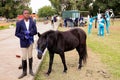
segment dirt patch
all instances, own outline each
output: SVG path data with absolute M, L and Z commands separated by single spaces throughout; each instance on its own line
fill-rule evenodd
M 0 22 L 0 26 L 6 26 L 14 23 L 11 22 L 7 22 L 9 23 L 5 22 Z
M 83 66 L 81 70 L 77 73 L 81 74 L 79 75 L 77 80 L 112 80 L 111 77 L 110 73 L 108 72 L 105 66 L 101 61 L 99 55 L 96 54 L 91 51 L 91 49 L 88 49 L 88 55 L 87 64 Z M 72 51 L 66 55 L 66 58 L 69 59 L 69 60 L 66 61 L 69 61 L 70 59 L 70 56 L 72 58 L 74 54 L 74 57 L 72 61 L 78 60 L 77 61 L 79 60 L 74 58 L 79 56 L 78 55 L 75 49 L 74 51 Z M 68 62 L 67 64 L 68 65 L 70 69 L 67 69 L 71 71 L 72 70 L 76 69 L 76 68 L 75 64 L 72 64 Z M 71 80 L 76 80 L 74 79 L 68 79 Z
M 120 30 L 120 27 L 118 26 L 112 26 L 111 25 L 110 30 L 114 31 L 112 30 L 116 31 Z
M 40 80 L 114 80 L 111 75 L 108 71 L 104 64 L 101 61 L 99 55 L 98 55 L 94 53 L 89 49 L 88 50 L 88 55 L 87 64 L 83 66 L 81 70 L 78 70 L 78 66 L 77 62 L 78 64 L 78 59 L 79 57 L 77 51 L 75 50 L 70 51 L 65 53 L 66 59 L 66 61 L 68 69 L 67 73 L 64 74 L 62 73 L 63 69 L 63 65 L 59 56 L 59 55 L 56 54 L 54 58 L 53 69 L 50 75 L 51 76 L 46 77 L 45 75 L 42 75 L 47 71 L 48 67 L 48 63 L 49 59 L 47 62 L 44 63 L 47 63 L 46 67 L 44 66 L 45 69 L 41 71 L 40 72 L 40 76 L 44 78 L 42 79 L 37 79 Z
M 88 79 L 93 80 L 113 80 L 110 78 L 112 78 L 110 74 L 103 63 L 101 61 L 99 55 L 98 55 L 94 53 L 89 49 L 88 50 L 88 58 L 87 63 L 83 68 L 81 71 L 81 73 L 85 73 L 82 75 L 83 79 L 81 80 L 90 80 Z

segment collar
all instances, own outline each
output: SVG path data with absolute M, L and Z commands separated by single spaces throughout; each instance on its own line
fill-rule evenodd
M 24 18 L 24 22 L 29 22 L 30 22 L 29 18 L 28 21 L 26 21 Z

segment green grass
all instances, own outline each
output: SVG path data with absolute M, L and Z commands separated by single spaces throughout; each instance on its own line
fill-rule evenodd
M 0 30 L 7 29 L 10 27 L 8 26 L 0 26 Z
M 45 69 L 47 72 L 46 67 L 47 65 L 48 67 L 48 60 L 49 58 L 48 51 L 47 51 L 41 65 L 40 66 L 37 73 L 35 77 L 35 80 L 46 80 L 44 76 L 45 75 L 39 75 L 41 74 L 45 74 Z
M 15 27 L 17 25 L 13 23 L 9 23 L 9 24 L 2 26 L 4 25 L 0 26 L 0 30 L 8 29 L 10 25 L 10 24 Z
M 114 80 L 116 80 L 120 79 L 120 28 L 118 28 L 120 26 L 120 23 L 118 22 L 117 21 L 116 25 L 111 25 L 112 29 L 113 28 L 113 27 L 118 29 L 113 29 L 111 31 L 110 35 L 102 37 L 98 37 L 97 34 L 97 30 L 94 29 L 92 33 L 92 35 L 88 35 L 88 37 L 87 41 L 88 47 L 89 47 L 93 50 L 92 51 L 101 55 L 101 59 L 103 63 L 107 66 L 110 72 L 113 76 L 114 78 Z

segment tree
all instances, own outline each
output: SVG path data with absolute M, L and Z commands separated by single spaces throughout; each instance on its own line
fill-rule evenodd
M 0 16 L 3 16 L 7 18 L 14 18 L 19 14 L 21 14 L 23 9 L 26 8 L 30 10 L 31 12 L 32 10 L 33 9 L 29 8 L 28 4 L 29 5 L 30 0 L 1 0 L 0 3 Z
M 62 6 L 64 5 L 65 6 L 65 10 L 76 10 L 74 9 L 82 11 L 87 11 L 92 12 L 92 14 L 96 15 L 99 9 L 100 9 L 101 12 L 105 12 L 105 10 L 109 8 L 112 9 L 113 9 L 113 10 L 116 16 L 118 13 L 120 16 L 120 0 L 49 0 L 54 8 L 56 9 L 58 13 L 62 12 Z M 91 3 L 93 3 L 93 8 L 90 8 L 89 5 Z
M 93 5 L 93 11 L 97 12 L 99 8 L 101 12 L 105 12 L 106 9 L 113 9 L 113 10 L 115 14 L 116 15 L 120 14 L 120 7 L 119 9 L 120 5 L 120 0 L 96 0 L 94 4 Z
M 87 10 L 88 8 L 88 6 L 87 6 L 90 2 L 92 0 L 49 0 L 54 8 L 56 9 L 58 13 L 62 12 L 62 10 L 63 4 L 65 6 L 65 10 Z
M 41 8 L 38 10 L 38 16 L 41 17 L 51 16 L 55 14 L 56 14 L 56 10 L 54 9 L 50 6 L 45 6 Z
M 57 14 L 60 14 L 61 10 L 61 0 L 49 0 L 51 3 L 53 8 L 56 10 Z

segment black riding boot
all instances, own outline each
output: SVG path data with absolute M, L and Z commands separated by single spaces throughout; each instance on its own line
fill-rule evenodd
M 22 63 L 23 73 L 17 78 L 20 79 L 27 75 L 27 61 L 26 60 L 22 60 Z
M 33 77 L 34 75 L 32 68 L 33 58 L 29 58 L 29 75 L 30 73 Z

